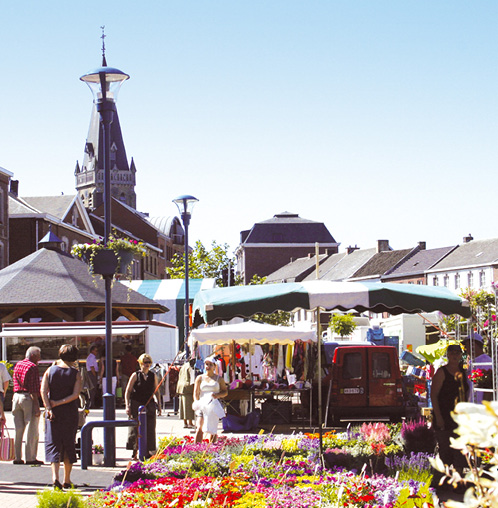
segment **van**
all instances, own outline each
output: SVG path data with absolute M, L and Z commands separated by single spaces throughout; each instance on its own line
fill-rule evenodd
M 392 346 L 381 346 L 373 345 L 368 342 L 354 345 L 333 343 L 324 344 L 327 358 L 332 357 L 329 367 L 329 383 L 325 419 L 325 425 L 336 426 L 342 420 L 355 419 L 359 418 L 364 420 L 387 419 L 393 422 L 399 422 L 405 414 L 402 379 L 399 364 L 397 348 Z

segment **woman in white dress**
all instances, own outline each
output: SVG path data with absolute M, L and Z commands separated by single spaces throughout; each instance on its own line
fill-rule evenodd
M 196 378 L 194 386 L 194 410 L 197 406 L 195 413 L 196 417 L 196 426 L 195 443 L 202 442 L 205 431 L 209 436 L 210 442 L 216 442 L 217 438 L 217 429 L 219 418 L 215 411 L 210 411 L 208 405 L 210 401 L 226 397 L 228 394 L 228 390 L 225 381 L 215 373 L 215 368 L 214 357 L 207 357 L 204 362 L 205 368 L 205 373 Z

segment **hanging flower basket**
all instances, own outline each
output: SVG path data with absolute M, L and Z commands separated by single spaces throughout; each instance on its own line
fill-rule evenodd
M 147 248 L 143 242 L 116 236 L 115 230 L 109 237 L 109 240 L 106 245 L 102 240 L 98 242 L 74 245 L 71 251 L 72 255 L 81 259 L 88 263 L 90 273 L 93 275 L 112 276 L 122 274 L 131 281 L 132 275 L 132 265 L 134 256 L 145 257 L 147 253 Z
M 112 276 L 116 273 L 118 265 L 118 259 L 115 252 L 111 249 L 102 249 L 97 251 L 93 257 L 93 261 L 91 265 L 93 274 L 98 274 L 104 276 Z

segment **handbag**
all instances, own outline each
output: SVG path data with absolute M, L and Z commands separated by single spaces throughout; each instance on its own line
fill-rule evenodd
M 10 438 L 6 425 L 3 425 L 0 436 L 0 461 L 13 461 L 15 458 L 15 449 L 14 438 Z

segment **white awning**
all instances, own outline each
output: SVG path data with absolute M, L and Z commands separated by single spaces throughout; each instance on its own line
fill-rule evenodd
M 33 328 L 25 328 L 5 329 L 0 333 L 0 337 L 10 338 L 13 337 L 21 337 L 25 338 L 34 337 L 65 337 L 88 336 L 105 336 L 106 333 L 105 326 L 99 326 L 97 327 L 57 327 L 51 328 L 47 327 Z M 112 326 L 112 336 L 121 335 L 138 335 L 146 330 L 148 327 L 142 325 L 134 327 L 128 326 Z

